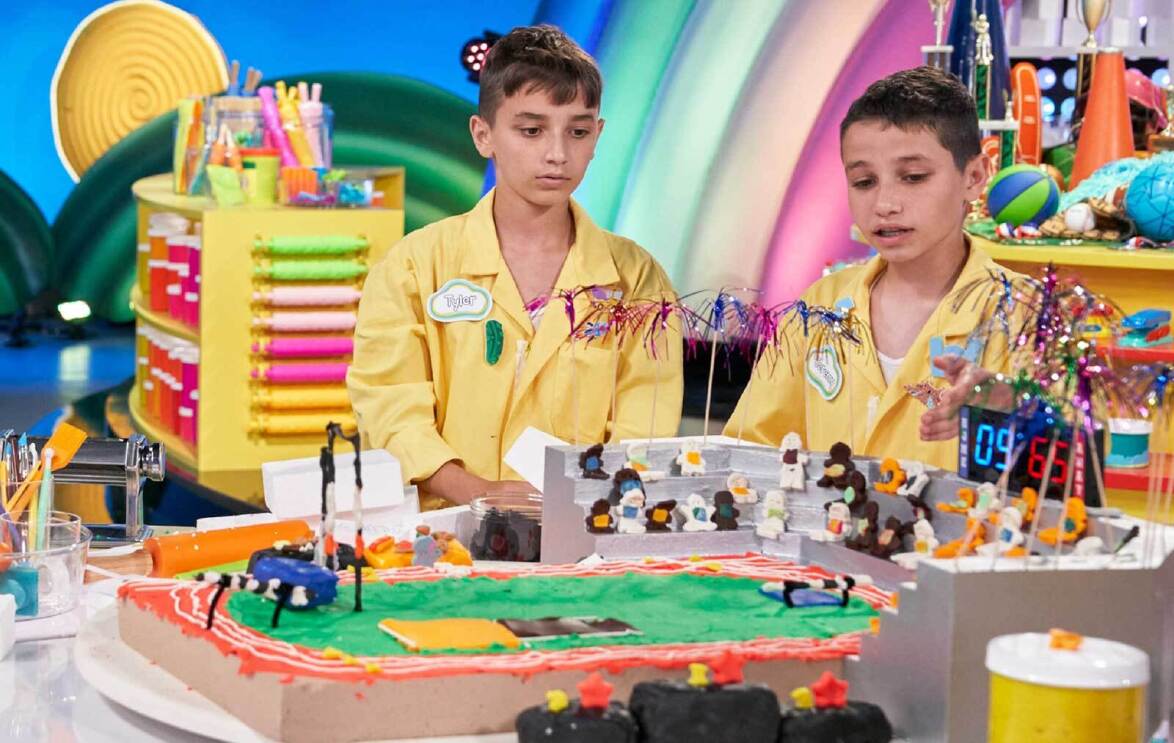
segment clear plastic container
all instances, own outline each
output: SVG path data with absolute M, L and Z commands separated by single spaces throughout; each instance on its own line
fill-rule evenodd
M 30 528 L 26 513 L 16 522 L 6 513 L 0 514 L 0 542 L 10 549 L 0 553 L 0 593 L 13 595 L 17 606 L 16 621 L 47 617 L 71 611 L 77 606 L 83 589 L 85 567 L 92 534 L 82 523 L 79 515 L 57 511 L 51 512 L 43 528 L 38 548 L 30 550 Z
M 469 547 L 474 560 L 482 560 L 520 562 L 538 562 L 540 558 L 542 515 L 542 496 L 527 492 L 512 493 L 493 493 L 474 498 L 469 507 L 474 519 L 474 534 Z

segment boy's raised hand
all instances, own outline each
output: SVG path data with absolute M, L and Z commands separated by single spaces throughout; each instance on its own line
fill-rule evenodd
M 925 412 L 920 419 L 920 438 L 924 441 L 942 441 L 952 439 L 958 435 L 958 410 L 974 398 L 976 388 L 992 379 L 994 374 L 960 356 L 949 355 L 935 358 L 932 363 L 944 373 L 949 386 L 943 390 L 939 403 Z M 984 395 L 984 406 L 1001 405 L 1004 397 L 1009 397 L 1009 387 L 1004 394 Z

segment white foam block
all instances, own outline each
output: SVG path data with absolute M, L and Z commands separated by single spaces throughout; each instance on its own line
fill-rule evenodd
M 0 594 L 0 660 L 4 659 L 11 650 L 15 640 L 15 612 L 16 606 L 14 596 L 7 594 Z
M 282 519 L 311 517 L 320 514 L 322 501 L 322 477 L 318 457 L 263 463 L 262 470 L 265 504 L 273 514 Z M 406 502 L 399 462 L 384 449 L 362 451 L 363 495 L 364 513 L 378 509 L 397 508 Z M 336 511 L 340 516 L 352 512 L 354 499 L 353 451 L 335 454 L 335 495 Z
M 546 449 L 550 446 L 564 446 L 568 443 L 534 427 L 528 427 L 519 436 L 504 457 L 505 462 L 539 492 L 543 491 Z

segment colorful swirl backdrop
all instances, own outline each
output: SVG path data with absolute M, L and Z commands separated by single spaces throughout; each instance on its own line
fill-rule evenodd
M 681 291 L 717 286 L 760 287 L 771 302 L 794 297 L 830 262 L 865 254 L 865 247 L 853 242 L 838 147 L 838 124 L 852 99 L 879 76 L 921 63 L 920 46 L 933 40 L 930 10 L 924 0 L 512 0 L 486 4 L 458 0 L 464 11 L 444 11 L 444 28 L 436 27 L 437 8 L 398 4 L 356 10 L 363 18 L 320 18 L 312 44 L 297 41 L 309 37 L 269 15 L 268 57 L 260 55 L 267 79 L 322 79 L 336 111 L 337 160 L 346 163 L 398 163 L 408 167 L 408 229 L 469 209 L 493 178 L 468 142 L 467 118 L 475 109 L 476 87 L 460 78 L 456 51 L 465 39 L 532 21 L 560 25 L 598 58 L 605 78 L 603 113 L 608 123 L 594 162 L 576 196 L 601 225 L 633 238 L 657 256 Z M 134 212 L 128 185 L 138 177 L 167 169 L 173 112 L 121 132 L 155 93 L 145 81 L 138 90 L 114 91 L 97 107 L 92 93 L 55 89 L 59 140 L 73 127 L 61 155 L 81 177 L 52 219 L 52 244 L 45 247 L 43 231 L 29 227 L 28 198 L 10 213 L 0 207 L 0 234 L 25 235 L 23 240 L 0 242 L 0 263 L 28 273 L 0 290 L 0 313 L 6 313 L 50 281 L 66 299 L 86 299 L 100 317 L 128 321 L 127 293 L 132 283 Z M 224 60 L 204 56 L 218 44 L 250 64 L 259 38 L 246 35 L 252 7 L 235 5 L 233 23 L 226 22 L 221 4 L 182 3 L 208 30 L 208 41 L 193 35 L 191 57 L 158 81 L 184 75 L 201 82 L 218 74 Z M 70 122 L 64 103 L 79 100 L 100 112 Z M 285 19 L 295 18 L 312 4 L 291 0 Z M 38 192 L 14 175 L 38 203 Z M 390 29 L 384 14 L 399 18 Z

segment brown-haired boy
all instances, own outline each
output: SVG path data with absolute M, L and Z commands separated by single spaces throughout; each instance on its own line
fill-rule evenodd
M 520 434 L 530 425 L 568 441 L 587 443 L 639 436 L 675 434 L 680 418 L 682 383 L 679 335 L 667 334 L 654 358 L 635 337 L 618 346 L 614 332 L 588 342 L 570 342 L 570 321 L 562 296 L 569 289 L 596 287 L 575 300 L 576 321 L 588 314 L 590 296 L 653 301 L 674 296 L 662 268 L 636 243 L 600 229 L 571 198 L 593 156 L 604 122 L 598 115 L 603 84 L 595 61 L 556 27 L 538 26 L 515 29 L 491 47 L 481 72 L 478 113 L 469 120 L 474 144 L 482 155 L 493 160 L 498 185 L 468 213 L 440 221 L 406 236 L 370 274 L 361 300 L 348 386 L 361 430 L 373 446 L 386 448 L 399 459 L 405 480 L 451 502 L 465 503 L 478 494 L 522 487 L 502 458 Z

